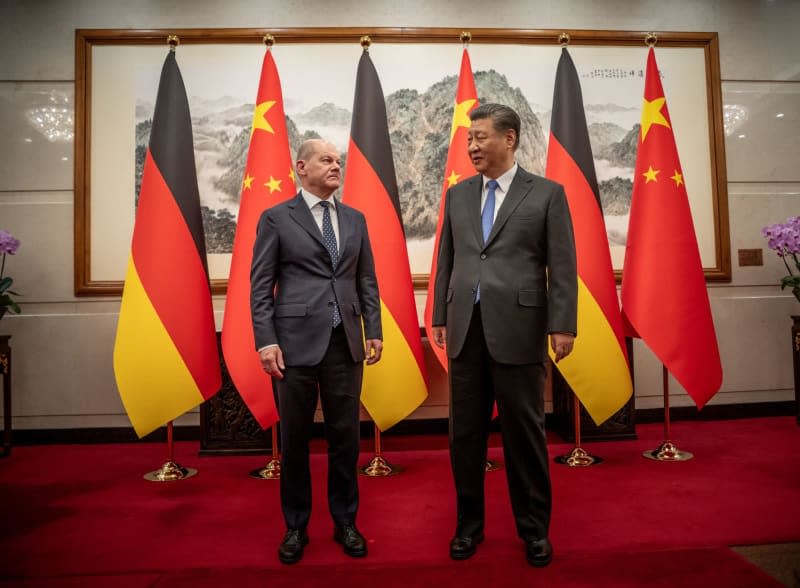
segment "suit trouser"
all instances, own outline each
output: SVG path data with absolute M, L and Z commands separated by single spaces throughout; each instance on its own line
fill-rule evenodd
M 476 304 L 463 348 L 459 356 L 450 359 L 450 424 L 449 435 L 451 459 L 457 498 L 457 536 L 473 536 L 484 529 L 484 481 L 489 429 L 494 402 L 496 402 L 501 426 L 504 456 L 511 503 L 519 536 L 525 540 L 547 537 L 551 510 L 551 490 L 544 420 L 543 388 L 545 369 L 542 363 L 515 365 L 499 363 L 492 359 L 488 351 L 481 320 L 480 304 Z
M 352 360 L 343 327 L 333 329 L 329 346 L 321 362 L 314 366 L 287 366 L 282 380 L 274 379 L 280 419 L 280 434 L 282 450 L 280 487 L 282 508 L 287 528 L 302 529 L 307 526 L 311 512 L 312 498 L 309 448 L 318 396 L 321 401 L 325 424 L 324 428 L 328 446 L 328 500 L 330 513 L 336 525 L 354 524 L 358 505 L 357 464 L 360 440 L 360 394 L 363 370 L 363 364 Z

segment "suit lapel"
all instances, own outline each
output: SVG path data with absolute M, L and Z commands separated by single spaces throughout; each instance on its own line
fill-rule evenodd
M 300 192 L 289 204 L 290 216 L 296 222 L 305 230 L 324 248 L 325 248 L 321 232 L 312 214 Z
M 501 230 L 512 213 L 532 189 L 533 181 L 533 177 L 519 167 L 518 170 L 512 182 L 494 221 L 489 237 L 485 243 L 484 248 L 490 244 Z
M 477 175 L 465 181 L 465 187 L 467 195 L 467 212 L 477 243 L 483 244 L 483 236 L 481 222 L 481 202 L 483 186 L 482 175 Z
M 336 200 L 336 207 L 339 231 L 338 250 L 340 261 L 346 253 L 346 246 L 350 235 L 354 229 L 353 224 L 353 220 L 351 216 L 351 210 L 340 202 L 339 200 Z

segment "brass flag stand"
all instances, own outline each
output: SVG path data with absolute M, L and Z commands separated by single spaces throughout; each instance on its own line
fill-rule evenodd
M 167 460 L 160 469 L 149 472 L 143 476 L 147 481 L 161 482 L 165 482 L 182 480 L 193 476 L 197 474 L 197 469 L 180 467 L 174 460 L 173 420 L 167 423 Z
M 669 373 L 666 367 L 662 363 L 662 374 L 664 397 L 664 442 L 656 449 L 643 452 L 643 456 L 646 458 L 659 461 L 685 461 L 693 458 L 693 453 L 680 450 L 671 442 L 670 421 L 669 394 Z
M 374 450 L 375 454 L 371 461 L 365 466 L 359 469 L 359 474 L 368 477 L 384 477 L 398 474 L 403 471 L 403 467 L 390 464 L 381 456 L 381 432 L 377 425 L 375 426 Z
M 586 467 L 602 463 L 602 459 L 596 456 L 591 455 L 584 450 L 581 446 L 581 425 L 580 412 L 581 406 L 577 395 L 573 393 L 574 406 L 573 409 L 574 417 L 575 445 L 573 449 L 569 454 L 555 457 L 554 462 L 571 467 Z
M 485 465 L 485 472 L 492 472 L 502 470 L 504 467 L 503 461 L 495 460 L 487 458 Z
M 486 459 L 485 470 L 487 472 L 499 471 L 504 467 L 502 462 L 498 460 Z
M 271 454 L 271 458 L 265 467 L 259 468 L 251 471 L 249 475 L 254 478 L 276 480 L 281 478 L 281 465 L 278 448 L 278 440 L 277 429 L 278 423 L 274 423 L 271 428 L 272 445 Z

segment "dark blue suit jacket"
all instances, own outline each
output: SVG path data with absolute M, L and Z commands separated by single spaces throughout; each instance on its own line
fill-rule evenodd
M 330 256 L 322 241 L 322 234 L 302 196 L 300 192 L 296 197 L 265 211 L 259 220 L 251 269 L 251 310 L 257 350 L 269 344 L 280 344 L 286 366 L 313 366 L 321 361 L 328 347 L 331 331 L 333 305 L 337 300 L 353 361 L 363 361 L 365 357 L 364 339 L 382 339 L 379 292 L 365 218 L 362 213 L 340 202 L 336 202 L 339 230 L 339 261 L 336 269 L 332 268 Z

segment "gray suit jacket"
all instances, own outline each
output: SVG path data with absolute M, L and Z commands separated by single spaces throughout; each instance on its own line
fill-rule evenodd
M 554 332 L 576 333 L 577 311 L 577 272 L 572 224 L 564 191 L 561 185 L 530 173 L 519 167 L 496 218 L 487 242 L 483 242 L 481 222 L 482 175 L 474 176 L 450 188 L 447 193 L 438 256 L 432 324 L 447 327 L 447 352 L 449 357 L 457 357 L 462 349 L 473 310 L 476 288 L 480 282 L 480 300 L 484 334 L 492 358 L 501 363 L 522 364 L 545 361 L 547 354 L 547 334 Z
M 328 347 L 332 328 L 333 303 L 337 300 L 353 361 L 363 361 L 365 357 L 364 339 L 382 339 L 379 293 L 365 217 L 361 212 L 336 201 L 339 229 L 339 262 L 334 272 L 329 254 L 322 241 L 322 234 L 301 194 L 266 211 L 259 220 L 251 269 L 251 310 L 257 349 L 275 343 L 280 344 L 286 366 L 313 366 L 321 361 Z

